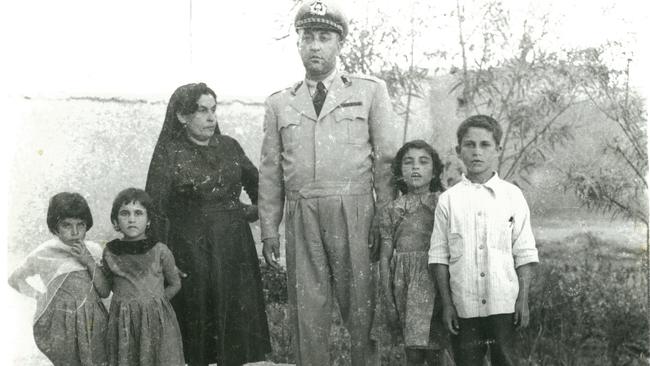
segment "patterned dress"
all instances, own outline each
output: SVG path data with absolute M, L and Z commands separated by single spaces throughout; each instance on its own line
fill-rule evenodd
M 149 243 L 145 241 L 128 243 L 130 245 L 143 247 L 142 253 L 122 253 L 110 247 L 120 241 L 109 242 L 104 252 L 104 264 L 112 281 L 113 296 L 110 308 L 107 334 L 109 358 L 109 366 L 184 366 L 181 335 L 175 313 L 170 303 L 164 295 L 164 279 L 173 276 L 178 276 L 172 253 L 163 243 Z
M 399 197 L 384 208 L 381 213 L 381 219 L 380 230 L 383 240 L 392 241 L 394 250 L 391 262 L 391 273 L 393 280 L 393 296 L 403 334 L 405 346 L 413 348 L 434 349 L 441 349 L 445 347 L 447 340 L 447 336 L 440 319 L 441 304 L 434 300 L 438 297 L 433 276 L 428 269 L 428 253 L 430 238 L 433 228 L 434 214 L 438 193 L 427 193 L 422 195 L 408 194 Z
M 34 325 L 33 329 L 35 342 L 37 346 L 55 366 L 107 366 L 106 338 L 107 312 L 93 285 L 92 280 L 88 271 L 84 270 L 69 273 L 61 285 L 47 308 Z
M 34 317 L 33 332 L 35 342 L 40 351 L 56 366 L 107 366 L 106 341 L 106 329 L 108 314 L 93 284 L 91 275 L 85 266 L 78 262 L 71 253 L 71 247 L 63 243 L 57 238 L 53 238 L 40 245 L 27 256 L 21 267 L 27 276 L 38 275 L 47 288 L 46 294 L 37 298 L 37 310 Z M 86 246 L 97 263 L 101 258 L 101 247 L 96 243 L 85 241 Z

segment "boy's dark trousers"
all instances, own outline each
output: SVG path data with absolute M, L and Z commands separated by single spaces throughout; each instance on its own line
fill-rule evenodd
M 514 319 L 513 314 L 499 314 L 486 317 L 468 318 L 459 318 L 459 322 L 460 330 L 458 335 L 452 335 L 452 346 L 454 354 L 454 358 L 457 366 L 482 366 L 489 345 L 492 366 L 513 366 L 518 364 L 515 352 L 515 327 L 513 323 Z

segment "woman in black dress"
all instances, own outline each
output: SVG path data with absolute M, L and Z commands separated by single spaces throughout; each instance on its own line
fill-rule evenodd
M 264 359 L 271 350 L 258 259 L 248 221 L 257 221 L 258 172 L 235 139 L 220 134 L 216 118 L 216 95 L 205 83 L 182 85 L 173 94 L 168 105 L 163 127 L 154 151 L 147 178 L 146 190 L 154 199 L 161 214 L 153 220 L 153 228 L 159 240 L 167 244 L 174 254 L 178 268 L 188 276 L 183 279 L 181 292 L 171 301 L 180 323 L 186 361 L 191 366 L 200 366 L 217 363 L 221 366 L 239 365 Z M 253 205 L 245 205 L 238 200 L 243 186 Z

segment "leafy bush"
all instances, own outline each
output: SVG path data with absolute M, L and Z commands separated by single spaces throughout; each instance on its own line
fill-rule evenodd
M 561 243 L 540 243 L 540 262 L 530 296 L 531 325 L 518 334 L 520 356 L 530 365 L 647 365 L 647 359 L 650 355 L 645 291 L 647 278 L 642 264 L 642 252 L 636 253 L 631 260 L 628 252 L 622 259 L 620 250 L 590 234 L 581 234 L 579 239 L 584 245 L 576 250 L 566 243 L 577 238 L 568 238 Z M 294 362 L 291 346 L 291 332 L 286 301 L 286 274 L 262 266 L 263 279 L 273 350 L 270 359 L 275 362 Z M 333 322 L 330 351 L 333 365 L 349 364 L 349 337 L 335 308 L 333 312 Z M 382 364 L 389 365 L 405 364 L 403 345 L 391 344 L 387 336 L 380 344 Z
M 532 365 L 622 365 L 647 364 L 645 360 L 650 354 L 648 347 L 647 305 L 645 295 L 646 281 L 645 270 L 641 265 L 641 254 L 635 260 L 627 261 L 607 257 L 603 250 L 612 246 L 587 233 L 584 238 L 588 244 L 576 256 L 562 255 L 547 257 L 541 256 L 542 262 L 530 293 L 531 324 L 519 337 L 523 357 Z

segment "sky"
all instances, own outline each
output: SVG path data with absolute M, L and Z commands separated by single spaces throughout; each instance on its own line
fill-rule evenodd
M 263 97 L 302 78 L 302 69 L 295 45 L 294 31 L 290 28 L 294 10 L 292 0 L 214 1 L 210 0 L 158 1 L 147 0 L 133 1 L 23 0 L 5 3 L 4 22 L 7 52 L 5 58 L 8 90 L 17 95 L 40 96 L 110 96 L 166 99 L 178 85 L 198 80 L 205 81 L 221 95 Z M 640 1 L 586 0 L 502 0 L 512 17 L 511 29 L 516 32 L 525 17 L 549 12 L 552 16 L 550 47 L 582 47 L 600 44 L 609 39 L 625 39 L 634 43 L 634 48 L 643 43 L 633 39 L 648 20 L 647 13 L 639 8 Z M 345 3 L 344 8 L 352 19 L 368 19 L 379 9 L 385 13 L 407 16 L 410 8 L 400 1 L 370 0 Z M 427 46 L 457 50 L 457 30 L 454 17 L 443 18 L 437 17 L 431 21 L 426 42 Z M 416 1 L 418 6 L 431 3 L 440 14 L 455 9 L 456 0 Z M 478 0 L 462 0 L 461 4 L 470 18 Z M 640 67 L 633 74 L 636 80 L 647 79 L 647 72 Z M 633 66 L 640 65 L 649 57 L 636 53 Z

